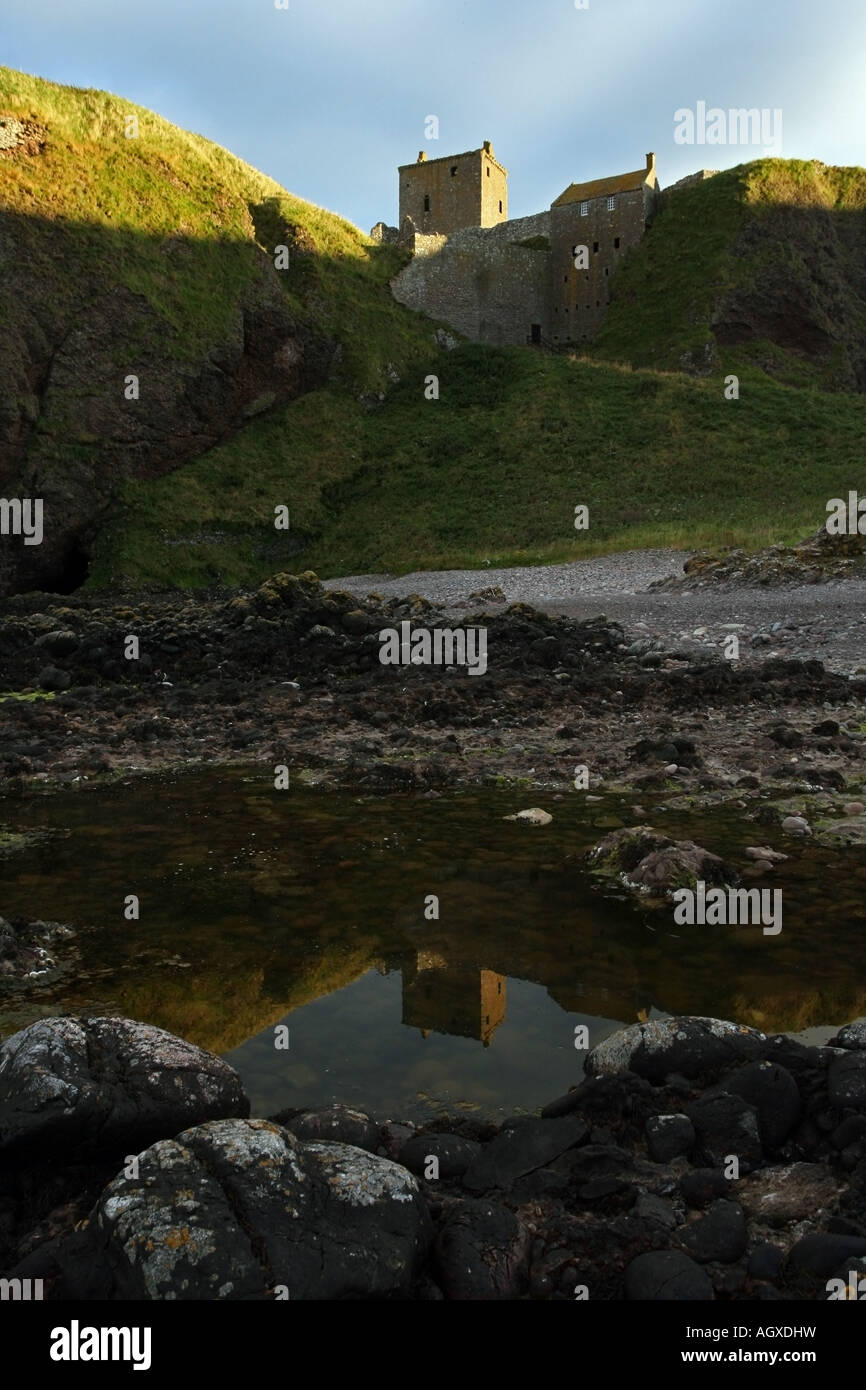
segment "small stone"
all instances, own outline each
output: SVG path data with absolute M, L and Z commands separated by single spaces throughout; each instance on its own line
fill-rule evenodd
M 650 1157 L 656 1162 L 665 1163 L 690 1151 L 695 1141 L 695 1130 L 689 1118 L 683 1114 L 669 1114 L 647 1118 L 645 1129 Z
M 811 828 L 807 820 L 801 816 L 788 816 L 781 821 L 781 828 L 788 833 L 800 836 L 805 836 L 813 834 Z
M 686 1251 L 699 1263 L 717 1262 L 727 1264 L 732 1263 L 740 1258 L 745 1251 L 747 1243 L 747 1233 L 743 1210 L 736 1202 L 720 1199 L 711 1204 L 704 1216 L 679 1231 L 679 1238 Z

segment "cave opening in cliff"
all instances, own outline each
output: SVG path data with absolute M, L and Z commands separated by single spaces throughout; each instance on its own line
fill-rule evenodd
M 74 593 L 84 584 L 89 576 L 89 555 L 80 542 L 75 541 L 66 551 L 58 564 L 45 578 L 40 587 L 42 591 L 64 595 Z

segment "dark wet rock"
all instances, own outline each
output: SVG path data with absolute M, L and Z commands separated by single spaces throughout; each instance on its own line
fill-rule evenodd
M 656 1083 L 662 1082 L 669 1073 L 676 1072 L 690 1078 L 739 1062 L 748 1061 L 759 1055 L 766 1040 L 763 1034 L 752 1029 L 721 1020 L 692 1016 L 685 1016 L 633 1024 L 606 1039 L 589 1053 L 585 1064 L 588 1075 L 615 1073 L 626 1068 Z
M 695 1130 L 689 1118 L 682 1114 L 667 1114 L 651 1117 L 646 1124 L 646 1134 L 649 1153 L 651 1158 L 658 1163 L 664 1163 L 689 1152 L 695 1142 Z
M 222 1120 L 188 1129 L 172 1140 L 163 1140 L 139 1155 L 139 1177 L 119 1176 L 103 1191 L 92 1218 L 93 1239 L 115 1271 L 115 1296 L 124 1299 L 259 1299 L 282 1296 L 291 1300 L 390 1297 L 409 1294 L 431 1239 L 429 1216 L 415 1178 L 397 1164 L 352 1146 L 336 1143 L 299 1143 L 292 1133 L 267 1121 Z
M 839 1126 L 833 1131 L 830 1137 L 831 1142 L 836 1149 L 841 1150 L 846 1148 L 857 1140 L 866 1139 L 866 1115 L 854 1115 L 841 1122 Z
M 66 1160 L 86 1153 L 133 1152 L 156 1139 L 209 1119 L 247 1115 L 250 1107 L 236 1072 L 221 1059 L 160 1029 L 124 1018 L 46 1018 L 9 1037 L 0 1048 L 0 1152 L 17 1162 L 37 1151 L 41 1159 L 55 1152 Z
M 296 1112 L 283 1112 L 273 1117 L 273 1122 L 290 1130 L 299 1140 L 335 1142 L 351 1145 L 375 1153 L 380 1143 L 379 1127 L 367 1115 L 343 1105 L 336 1104 L 325 1108 Z
M 635 1208 L 636 1216 L 647 1223 L 656 1225 L 667 1231 L 672 1231 L 678 1224 L 677 1215 L 672 1203 L 657 1195 L 649 1193 L 639 1195 Z
M 438 1163 L 438 1175 L 440 1179 L 450 1180 L 461 1178 L 481 1153 L 483 1147 L 478 1143 L 449 1133 L 429 1133 L 412 1136 L 400 1151 L 399 1161 L 412 1172 L 420 1176 L 425 1176 L 425 1171 L 429 1166 L 429 1158 L 435 1158 Z
M 765 1061 L 758 1061 L 749 1064 L 726 1076 L 722 1084 L 725 1091 L 739 1096 L 755 1107 L 758 1113 L 758 1122 L 761 1139 L 765 1149 L 777 1149 L 782 1145 L 799 1121 L 801 1113 L 800 1094 L 794 1078 L 783 1066 Z
M 506 1189 L 520 1177 L 549 1163 L 568 1150 L 589 1140 L 589 1129 L 581 1117 L 573 1115 L 554 1120 L 527 1118 L 505 1125 L 468 1168 L 463 1177 L 464 1184 L 470 1191 L 481 1192 L 497 1188 Z
M 678 1236 L 687 1253 L 699 1263 L 717 1262 L 726 1264 L 736 1261 L 744 1254 L 747 1244 L 747 1232 L 743 1209 L 735 1202 L 719 1198 L 711 1204 L 705 1214 L 678 1232 Z
M 639 1191 L 634 1184 L 617 1177 L 594 1178 L 577 1189 L 577 1199 L 583 1205 L 605 1213 L 612 1213 L 630 1210 L 636 1203 Z
M 756 1108 L 738 1096 L 723 1092 L 701 1097 L 690 1106 L 688 1112 L 696 1131 L 698 1142 L 711 1166 L 724 1167 L 732 1156 L 738 1160 L 740 1173 L 746 1173 L 760 1166 L 763 1158 Z
M 683 1199 L 688 1206 L 694 1209 L 703 1209 L 716 1199 L 730 1195 L 732 1188 L 730 1180 L 726 1179 L 720 1169 L 710 1168 L 699 1168 L 686 1173 L 680 1180 L 679 1186 Z
M 678 1251 L 666 1250 L 645 1253 L 632 1260 L 625 1272 L 625 1289 L 627 1298 L 631 1300 L 676 1301 L 711 1301 L 714 1296 L 712 1285 L 704 1270 L 685 1254 Z
M 511 1299 L 519 1296 L 524 1289 L 531 1236 L 521 1221 L 503 1205 L 475 1199 L 458 1202 L 450 1209 L 437 1233 L 434 1248 L 434 1265 L 437 1279 L 447 1298 L 457 1301 Z
M 835 1058 L 830 1064 L 828 1071 L 828 1097 L 831 1105 L 844 1109 L 866 1110 L 866 1051 L 857 1051 Z
M 784 1260 L 784 1252 L 778 1247 L 768 1242 L 762 1242 L 753 1248 L 746 1270 L 752 1279 L 773 1281 L 778 1277 Z
M 834 1234 L 811 1234 L 802 1238 L 790 1249 L 788 1262 L 794 1269 L 822 1278 L 830 1277 L 838 1266 L 843 1262 L 866 1255 L 866 1238 Z
M 858 1021 L 844 1026 L 834 1038 L 830 1040 L 830 1046 L 853 1050 L 866 1050 L 866 1021 Z

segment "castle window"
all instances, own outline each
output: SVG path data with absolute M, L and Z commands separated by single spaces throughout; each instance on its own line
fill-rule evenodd
M 614 246 L 617 250 L 620 246 L 620 237 L 616 237 L 614 240 Z
M 606 266 L 604 273 L 605 273 L 605 277 L 609 275 L 609 270 Z
M 567 274 L 566 276 L 562 277 L 564 278 L 564 282 L 567 283 L 569 278 Z
M 424 200 L 424 211 L 429 213 L 430 209 L 430 195 L 425 193 Z
M 580 215 L 584 216 L 588 215 L 589 210 L 589 206 L 588 201 L 581 201 L 580 206 Z
M 455 177 L 457 173 L 458 166 L 452 166 L 450 170 L 451 177 Z
M 488 166 L 487 165 L 486 172 L 487 177 L 490 177 L 490 167 Z
M 593 254 L 597 254 L 599 250 L 599 244 L 597 241 L 593 243 Z
M 607 196 L 607 210 L 609 211 L 614 209 L 615 199 L 613 195 Z
M 534 343 L 541 343 L 541 324 L 531 324 L 531 341 Z
M 503 205 L 502 200 L 499 200 L 499 213 L 502 214 L 503 210 Z

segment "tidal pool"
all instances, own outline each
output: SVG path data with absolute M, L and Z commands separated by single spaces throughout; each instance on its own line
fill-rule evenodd
M 575 1049 L 575 1029 L 586 1024 L 591 1047 L 618 1026 L 661 1013 L 711 1014 L 776 1032 L 839 1024 L 866 1012 L 866 868 L 857 852 L 825 849 L 787 840 L 777 829 L 743 819 L 744 813 L 666 811 L 642 796 L 647 820 L 673 835 L 687 836 L 743 866 L 745 845 L 770 842 L 792 856 L 771 878 L 755 882 L 783 891 L 784 924 L 778 937 L 754 927 L 676 926 L 671 912 L 654 912 L 622 890 L 605 892 L 586 870 L 583 853 L 611 827 L 634 822 L 633 795 L 587 803 L 580 792 L 557 801 L 538 790 L 503 788 L 426 797 L 335 794 L 298 785 L 276 792 L 269 767 L 235 766 L 91 784 L 0 802 L 0 833 L 38 836 L 0 857 L 2 915 L 69 922 L 76 931 L 72 953 L 46 982 L 0 986 L 0 1037 L 55 1012 L 119 1013 L 161 1026 L 225 1056 L 241 1073 L 256 1115 L 338 1099 L 380 1117 L 419 1119 L 463 1109 L 490 1117 L 537 1108 L 580 1079 L 584 1052 Z M 528 827 L 502 818 L 531 804 L 547 808 L 555 818 L 547 827 Z M 134 893 L 141 903 L 138 921 L 124 917 L 124 903 Z

